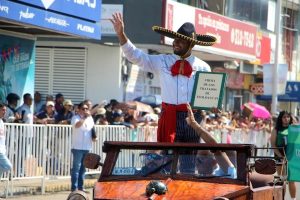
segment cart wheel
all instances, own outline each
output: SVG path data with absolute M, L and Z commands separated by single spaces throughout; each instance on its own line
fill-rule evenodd
M 67 200 L 89 200 L 88 196 L 85 192 L 78 190 L 77 191 L 71 192 L 68 197 Z

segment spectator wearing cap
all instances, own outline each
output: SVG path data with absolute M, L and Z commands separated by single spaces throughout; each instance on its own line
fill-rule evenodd
M 61 124 L 70 124 L 71 122 L 72 117 L 74 116 L 73 109 L 73 104 L 71 100 L 67 99 L 65 101 L 64 99 L 63 105 L 63 109 L 59 112 L 58 113 L 56 116 L 56 123 Z
M 49 101 L 53 101 L 54 103 L 54 99 L 52 95 L 47 95 L 46 97 L 46 101 L 45 102 L 42 106 L 40 111 L 44 111 L 46 108 L 46 103 Z
M 63 104 L 64 100 L 64 96 L 60 93 L 58 93 L 57 95 L 56 93 L 55 104 L 55 108 L 56 112 L 60 113 L 63 109 L 64 108 Z
M 107 125 L 109 124 L 106 118 L 106 114 L 105 116 L 106 111 L 105 108 L 98 108 L 94 117 L 95 126 L 96 125 Z
M 31 110 L 32 103 L 33 99 L 31 95 L 32 94 L 27 93 L 23 95 L 23 102 L 24 102 L 22 106 L 20 106 L 17 110 L 18 113 L 21 117 L 21 123 L 32 124 L 33 124 L 33 114 Z
M 16 122 L 20 119 L 20 115 L 17 112 L 17 107 L 18 101 L 20 98 L 17 94 L 13 93 L 9 93 L 6 98 L 7 100 L 7 110 L 3 119 L 4 119 L 5 122 L 10 122 L 8 123 Z
M 42 111 L 42 108 L 43 104 L 41 100 L 41 93 L 37 91 L 34 93 L 34 114 L 36 114 Z
M 86 100 L 83 102 L 86 102 L 90 109 L 91 114 L 93 117 L 97 114 L 97 110 L 100 108 L 104 108 L 106 106 L 107 102 L 108 101 L 104 100 L 98 104 L 93 105 L 91 101 L 90 100 Z M 106 112 L 106 109 L 105 110 Z
M 54 108 L 54 102 L 52 101 L 48 101 L 46 104 L 46 108 L 45 110 L 41 112 L 36 115 L 35 122 L 39 124 L 54 124 L 55 122 L 55 118 L 57 114 Z

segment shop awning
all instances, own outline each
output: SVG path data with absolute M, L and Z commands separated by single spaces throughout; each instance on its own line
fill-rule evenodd
M 34 1 L 30 0 L 11 1 L 7 0 L 5 1 L 1 1 L 0 8 L 0 29 L 37 35 L 64 35 L 95 39 L 100 40 L 101 38 L 100 24 L 99 24 L 101 13 L 101 0 L 96 0 L 91 3 L 88 1 L 69 1 L 53 0 L 49 1 L 43 0 L 38 0 Z
M 283 95 L 278 95 L 278 101 L 287 102 L 300 102 L 300 82 L 290 81 L 288 81 L 286 87 L 285 94 Z M 258 100 L 266 101 L 270 101 L 272 100 L 272 96 L 270 95 L 257 95 L 256 98 Z

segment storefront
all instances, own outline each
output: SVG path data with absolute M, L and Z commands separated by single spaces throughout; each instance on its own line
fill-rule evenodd
M 260 30 L 259 27 L 253 24 L 233 19 L 228 17 L 204 10 L 169 0 L 166 0 L 163 12 L 163 26 L 171 30 L 177 30 L 183 23 L 188 21 L 195 24 L 196 32 L 200 34 L 205 34 L 214 35 L 217 39 L 217 43 L 211 47 L 199 46 L 194 47 L 194 55 L 209 63 L 213 72 L 225 72 L 228 76 L 224 102 L 224 109 L 229 110 L 240 110 L 243 103 L 255 100 L 255 96 L 250 92 L 250 87 L 258 73 L 261 73 L 261 64 L 270 62 L 271 46 L 271 40 L 267 34 L 263 34 Z M 165 45 L 172 45 L 173 39 L 166 37 L 162 37 L 161 43 Z M 160 52 L 164 50 L 155 49 Z
M 99 40 L 101 39 L 101 33 L 99 24 L 101 13 L 101 0 L 77 1 L 62 1 L 58 0 L 46 1 L 16 0 L 0 1 L 0 30 L 1 66 L 1 100 L 4 101 L 7 94 L 13 92 L 21 96 L 26 93 L 33 94 L 34 88 L 35 73 L 36 43 L 37 37 L 48 36 L 62 38 L 85 38 Z

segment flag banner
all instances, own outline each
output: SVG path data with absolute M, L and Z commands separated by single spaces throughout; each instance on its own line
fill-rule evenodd
M 288 181 L 300 181 L 300 164 L 299 166 L 300 160 L 300 125 L 290 125 L 288 129 L 288 130 L 287 151 L 286 151 L 288 163 Z

